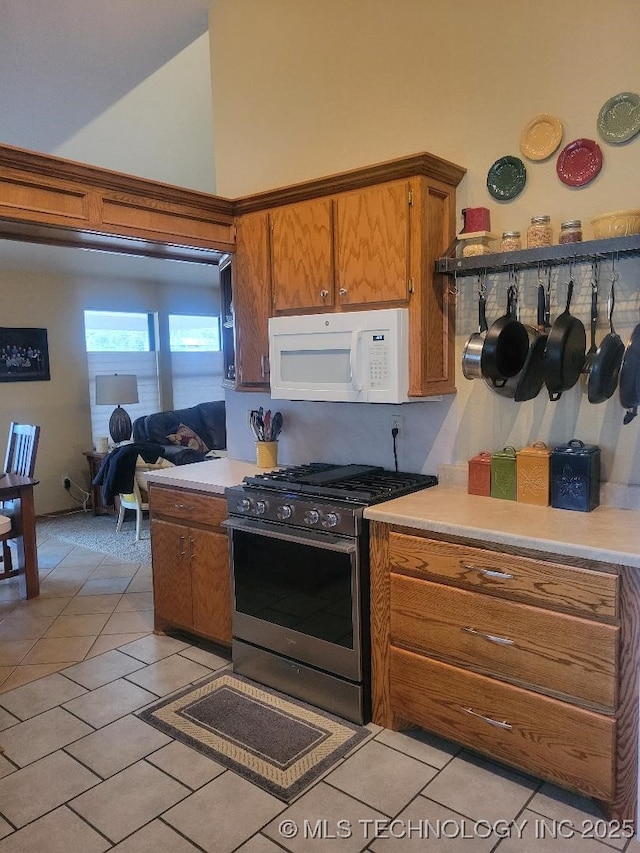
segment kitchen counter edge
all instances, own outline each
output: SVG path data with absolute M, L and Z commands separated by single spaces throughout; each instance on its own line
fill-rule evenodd
M 146 478 L 149 483 L 169 486 L 224 496 L 226 488 L 240 484 L 245 476 L 251 476 L 264 471 L 253 463 L 226 457 L 213 459 L 149 472 Z
M 601 506 L 590 512 L 578 512 L 472 495 L 458 487 L 438 486 L 369 507 L 364 512 L 365 518 L 424 531 L 475 540 L 485 544 L 503 545 L 573 557 L 640 568 L 640 511 Z

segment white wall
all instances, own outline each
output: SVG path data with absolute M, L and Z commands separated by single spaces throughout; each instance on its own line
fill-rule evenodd
M 426 150 L 468 168 L 458 191 L 458 207 L 483 206 L 490 208 L 492 231 L 526 229 L 532 214 L 549 213 L 556 229 L 565 218 L 582 218 L 589 239 L 591 218 L 601 212 L 638 206 L 640 197 L 640 136 L 626 145 L 613 146 L 599 140 L 596 123 L 601 104 L 619 91 L 637 91 L 640 73 L 638 4 L 622 0 L 585 0 L 578 6 L 545 0 L 530 5 L 504 0 L 456 4 L 443 0 L 326 0 L 321 4 L 308 0 L 213 0 L 210 18 L 214 114 L 225 118 L 213 123 L 218 194 L 237 196 Z M 519 404 L 498 397 L 478 381 L 468 382 L 458 371 L 456 395 L 439 404 L 406 404 L 405 460 L 409 469 L 435 472 L 441 462 L 462 462 L 479 451 L 541 439 L 555 445 L 576 437 L 602 446 L 605 479 L 640 484 L 640 419 L 622 428 L 622 411 L 617 398 L 597 406 L 588 403 L 582 383 L 551 404 L 543 393 L 535 401 Z M 605 165 L 593 183 L 578 189 L 566 187 L 557 177 L 554 157 L 540 164 L 525 160 L 528 178 L 524 191 L 511 202 L 496 202 L 486 190 L 486 175 L 493 161 L 506 154 L 519 155 L 520 131 L 529 120 L 542 111 L 557 115 L 564 124 L 564 144 L 582 136 L 600 141 Z M 282 434 L 281 454 L 288 461 L 356 454 L 389 465 L 388 414 L 383 406 L 337 406 L 328 419 L 322 415 L 328 408 L 287 404 L 290 431 Z M 626 338 L 638 319 L 639 262 L 621 263 L 615 327 Z M 237 429 L 230 431 L 230 451 L 250 459 L 253 446 L 243 413 L 252 406 L 251 395 L 228 394 L 228 407 Z M 476 285 L 472 278 L 459 281 L 457 363 L 466 337 L 477 329 Z M 582 320 L 588 320 L 589 267 L 576 269 L 575 308 Z M 504 312 L 504 279 L 489 280 L 489 321 Z M 525 319 L 534 320 L 535 273 L 524 278 Z M 554 285 L 553 314 L 561 309 L 566 291 L 564 270 Z M 604 266 L 601 289 L 605 302 L 610 268 Z M 597 337 L 607 332 L 603 316 Z
M 51 153 L 63 157 L 134 175 L 207 192 L 215 192 L 215 181 L 212 142 L 212 105 L 209 70 L 209 37 L 206 33 L 103 113 Z

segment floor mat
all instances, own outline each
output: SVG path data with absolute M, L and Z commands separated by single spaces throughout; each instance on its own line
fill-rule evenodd
M 227 670 L 206 681 L 185 689 L 138 712 L 137 716 L 175 739 L 192 747 L 227 767 L 285 802 L 289 802 L 334 766 L 352 749 L 373 734 L 365 727 L 356 725 L 234 674 Z

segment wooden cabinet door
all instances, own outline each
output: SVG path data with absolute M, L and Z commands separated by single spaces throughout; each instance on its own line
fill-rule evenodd
M 306 202 L 288 205 L 270 212 L 271 232 L 272 282 L 274 312 L 333 306 L 332 204 L 329 197 Z
M 335 231 L 337 304 L 347 306 L 373 303 L 406 302 L 409 294 L 410 260 L 410 183 L 404 180 L 379 185 L 336 196 L 336 227 Z
M 190 543 L 193 601 L 193 629 L 199 633 L 225 645 L 231 646 L 231 618 L 232 608 L 228 537 L 224 534 L 192 529 L 190 533 Z
M 189 549 L 189 529 L 185 526 L 159 520 L 152 518 L 151 527 L 155 621 L 155 628 L 162 631 L 168 624 L 188 628 L 192 627 L 192 588 Z
M 236 389 L 241 390 L 264 389 L 269 388 L 268 339 L 268 319 L 270 315 L 271 294 L 269 260 L 268 218 L 266 211 L 243 215 L 237 222 L 237 248 L 233 265 L 233 281 L 232 285 L 235 335 L 235 361 Z

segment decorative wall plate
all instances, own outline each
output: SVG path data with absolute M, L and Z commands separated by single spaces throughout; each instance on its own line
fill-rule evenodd
M 539 114 L 530 121 L 522 130 L 520 140 L 520 149 L 522 154 L 529 159 L 536 161 L 544 160 L 555 152 L 561 143 L 563 132 L 563 127 L 559 119 L 549 114 Z
M 495 161 L 489 170 L 487 177 L 487 187 L 490 194 L 498 200 L 510 200 L 517 196 L 525 186 L 526 180 L 526 169 L 524 163 L 517 157 L 507 155 Z
M 581 138 L 569 143 L 559 154 L 556 166 L 557 173 L 561 181 L 567 185 L 576 187 L 585 185 L 594 179 L 599 173 L 602 167 L 603 159 L 602 152 L 597 143 L 593 140 Z
M 640 95 L 635 93 L 623 92 L 612 97 L 603 105 L 598 116 L 597 125 L 600 135 L 607 143 L 620 144 L 632 139 L 640 130 Z

